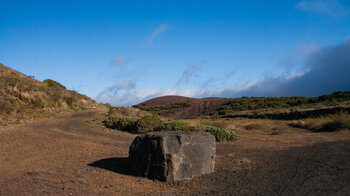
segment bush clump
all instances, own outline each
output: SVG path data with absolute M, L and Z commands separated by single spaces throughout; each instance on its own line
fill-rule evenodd
M 50 79 L 47 79 L 42 82 L 46 83 L 49 87 L 59 87 L 65 89 L 66 89 L 66 87 L 58 82 Z
M 152 115 L 148 115 L 138 118 L 127 116 L 115 117 L 117 116 L 110 115 L 108 119 L 103 122 L 106 127 L 132 133 L 145 133 L 155 131 L 191 131 L 208 132 L 214 135 L 214 136 L 218 142 L 223 141 L 229 141 L 233 140 L 237 138 L 236 133 L 232 130 L 208 125 L 200 124 L 196 127 L 191 126 L 187 122 L 179 120 L 172 120 L 163 122 L 159 117 Z
M 105 126 L 109 128 L 116 129 L 129 132 L 133 132 L 135 129 L 136 123 L 138 119 L 131 117 L 120 117 L 110 116 L 108 119 L 103 122 Z
M 159 117 L 152 115 L 147 115 L 138 119 L 135 124 L 135 132 L 138 133 L 144 133 L 151 132 L 162 123 L 162 121 Z
M 225 141 L 231 141 L 237 138 L 237 137 L 236 133 L 232 130 L 230 129 L 226 129 L 213 126 L 201 124 L 200 123 L 196 129 L 196 131 L 207 132 L 209 132 L 215 136 L 217 142 Z
M 187 123 L 183 121 L 179 120 L 170 120 L 172 121 L 167 121 L 160 124 L 161 125 L 157 127 L 153 130 L 156 131 L 194 131 L 195 129 L 195 128 L 191 126 Z

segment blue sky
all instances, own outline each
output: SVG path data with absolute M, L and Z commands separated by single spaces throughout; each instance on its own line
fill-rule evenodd
M 25 1 L 12 1 L 0 0 L 0 62 L 25 74 L 34 76 L 40 80 L 50 78 L 58 81 L 68 88 L 87 95 L 101 102 L 108 102 L 114 105 L 132 105 L 153 97 L 165 95 L 179 95 L 195 97 L 221 96 L 226 97 L 255 96 L 315 96 L 339 90 L 350 90 L 350 58 L 349 42 L 350 30 L 350 1 L 342 0 L 286 0 L 196 1 Z

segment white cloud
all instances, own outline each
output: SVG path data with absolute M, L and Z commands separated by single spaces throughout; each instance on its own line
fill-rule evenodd
M 120 93 L 122 92 L 120 91 L 127 92 L 131 90 L 136 88 L 136 82 L 132 80 L 130 81 L 125 81 L 117 80 L 115 84 L 116 85 L 111 86 L 107 88 L 96 96 L 96 99 L 100 98 L 98 97 L 102 97 L 104 98 L 114 96 Z
M 192 79 L 193 78 L 197 76 L 198 77 L 199 68 L 196 66 L 192 64 L 189 64 L 187 68 L 183 71 L 183 73 L 181 77 L 177 82 L 177 85 L 185 84 L 189 83 Z
M 231 97 L 254 96 L 317 96 L 331 93 L 335 91 L 350 91 L 350 38 L 337 45 L 335 46 L 325 46 L 321 47 L 316 45 L 305 48 L 301 53 L 301 59 L 305 65 L 303 71 L 297 71 L 290 73 L 286 73 L 278 77 L 267 78 L 262 81 L 254 83 L 248 83 L 241 86 L 222 88 L 209 88 L 185 89 L 163 89 L 159 90 L 153 89 L 137 89 L 134 81 L 117 81 L 116 85 L 99 94 L 95 99 L 100 102 L 105 103 L 109 103 L 113 105 L 126 106 L 137 104 L 152 98 L 167 95 L 177 95 L 200 98 L 205 97 Z M 190 74 L 194 71 L 188 71 Z
M 117 80 L 116 83 L 115 87 L 119 89 L 128 90 L 130 89 L 134 89 L 136 86 L 135 81 L 123 81 Z
M 161 24 L 147 37 L 146 41 L 146 45 L 147 47 L 151 45 L 152 45 L 153 42 L 157 36 L 166 31 L 170 28 L 169 27 L 167 24 Z
M 130 60 L 123 58 L 125 57 L 120 56 L 110 62 L 111 65 L 120 66 L 122 66 L 129 63 Z
M 302 10 L 311 12 L 324 14 L 330 16 L 334 18 L 340 18 L 346 16 L 349 12 L 349 10 L 342 5 L 338 0 L 303 0 L 297 4 L 297 7 Z
M 131 106 L 156 97 L 168 95 L 176 95 L 190 97 L 194 97 L 199 98 L 216 96 L 221 94 L 226 91 L 234 92 L 238 92 L 250 88 L 255 83 L 249 83 L 243 86 L 228 88 L 210 88 L 204 89 L 206 88 L 198 89 L 163 89 L 159 90 L 151 89 L 141 89 L 129 91 L 118 92 L 113 94 L 105 93 L 101 94 L 94 98 L 99 102 L 104 103 L 109 103 L 113 105 L 124 106 Z

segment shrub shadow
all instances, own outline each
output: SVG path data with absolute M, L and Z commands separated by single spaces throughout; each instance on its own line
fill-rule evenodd
M 129 167 L 129 161 L 128 157 L 116 157 L 114 158 L 108 158 L 99 160 L 89 164 L 87 165 L 94 167 L 107 170 L 110 171 L 125 175 L 131 175 Z

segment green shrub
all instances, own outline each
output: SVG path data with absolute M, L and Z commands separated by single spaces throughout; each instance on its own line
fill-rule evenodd
M 138 119 L 131 117 L 120 117 L 110 116 L 108 119 L 103 122 L 105 126 L 109 128 L 116 129 L 123 131 L 133 132 L 136 128 L 135 127 L 138 120 Z
M 228 124 L 228 121 L 224 119 L 217 119 L 210 122 L 206 123 L 202 123 L 204 124 L 217 127 L 222 128 L 226 128 Z
M 105 126 L 109 128 L 116 129 L 133 133 L 145 133 L 155 131 L 192 131 L 209 132 L 214 135 L 217 141 L 230 141 L 236 139 L 236 134 L 233 130 L 207 125 L 201 124 L 197 127 L 193 127 L 186 122 L 179 120 L 173 120 L 164 122 L 158 117 L 153 115 L 149 115 L 138 118 L 131 117 L 129 116 L 117 117 L 113 115 L 109 115 L 108 119 L 103 122 Z
M 49 87 L 59 87 L 65 89 L 67 88 L 58 82 L 50 79 L 47 79 L 42 82 L 46 83 Z
M 196 129 L 196 131 L 207 132 L 209 132 L 215 136 L 217 142 L 225 141 L 231 141 L 237 138 L 237 136 L 235 132 L 233 130 L 229 129 L 225 129 L 213 126 L 201 124 L 199 124 L 199 125 Z
M 140 118 L 136 118 L 129 116 L 124 116 L 118 117 L 111 115 L 110 115 L 107 120 L 103 121 L 103 123 L 106 127 L 123 131 L 134 133 L 145 133 L 150 132 L 157 127 L 162 123 L 162 121 L 159 117 L 151 115 L 144 116 Z
M 159 117 L 152 115 L 147 115 L 138 119 L 135 124 L 135 133 L 144 133 L 151 132 L 162 123 L 162 121 Z
M 160 124 L 161 125 L 157 127 L 153 130 L 156 131 L 194 131 L 195 129 L 195 128 L 191 126 L 187 123 L 183 121 L 179 120 L 170 120 L 172 121 L 167 121 Z

